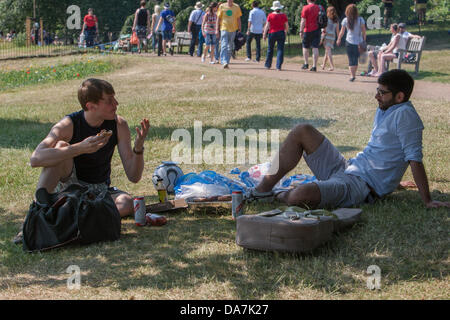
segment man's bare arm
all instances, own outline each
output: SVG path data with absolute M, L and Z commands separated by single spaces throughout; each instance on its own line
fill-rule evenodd
M 73 124 L 69 117 L 65 117 L 55 125 L 53 127 L 47 136 L 37 147 L 32 154 L 30 161 L 30 165 L 33 167 L 50 167 L 55 166 L 65 160 L 70 159 L 82 154 L 95 152 L 105 145 L 109 141 L 109 136 L 95 136 L 89 137 L 78 143 L 60 148 L 55 148 L 59 141 L 69 142 L 72 138 Z
M 147 119 L 141 120 L 141 128 L 136 128 L 137 134 L 133 149 L 131 146 L 131 134 L 127 122 L 122 117 L 118 116 L 117 118 L 118 138 L 118 149 L 125 172 L 130 182 L 137 183 L 141 179 L 144 166 L 144 156 L 143 158 L 144 142 L 149 129 L 149 123 Z
M 418 188 L 421 197 L 427 208 L 450 207 L 450 202 L 433 201 L 430 195 L 428 181 L 427 177 L 423 163 L 414 161 L 410 161 L 411 170 L 413 175 L 414 180 Z

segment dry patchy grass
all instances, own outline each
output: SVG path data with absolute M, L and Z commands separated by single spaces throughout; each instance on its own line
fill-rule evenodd
M 363 221 L 348 232 L 334 236 L 331 242 L 309 254 L 297 256 L 272 253 L 260 253 L 243 250 L 234 244 L 235 226 L 229 214 L 187 212 L 169 215 L 169 224 L 161 228 L 136 228 L 131 219 L 123 220 L 122 238 L 118 241 L 81 247 L 75 246 L 40 254 L 28 254 L 10 242 L 25 215 L 32 198 L 39 171 L 28 166 L 29 155 L 54 123 L 67 114 L 79 109 L 76 98 L 77 79 L 56 84 L 38 85 L 0 93 L 0 216 L 3 222 L 0 227 L 0 299 L 331 299 L 448 299 L 448 212 L 443 209 L 426 211 L 416 191 L 396 192 L 373 206 L 363 206 Z M 223 132 L 228 128 L 279 129 L 281 140 L 296 123 L 305 122 L 314 124 L 348 157 L 354 156 L 368 141 L 376 105 L 372 94 L 348 92 L 284 81 L 272 81 L 202 66 L 168 63 L 163 58 L 116 57 L 126 67 L 101 77 L 113 83 L 120 104 L 118 113 L 126 118 L 131 129 L 144 117 L 150 118 L 151 129 L 145 145 L 145 169 L 141 183 L 133 184 L 126 180 L 117 152 L 113 157 L 112 180 L 114 185 L 135 195 L 146 195 L 148 200 L 156 201 L 156 193 L 151 183 L 152 170 L 162 161 L 169 159 L 175 142 L 169 138 L 176 128 L 185 128 L 192 132 L 194 120 L 202 121 L 204 128 L 217 128 Z M 448 102 L 421 99 L 413 101 L 425 125 L 424 138 L 424 156 L 431 187 L 435 198 L 449 201 L 450 182 L 448 143 L 450 106 Z M 382 269 L 382 290 L 371 291 L 366 288 L 366 268 L 374 263 Z M 81 266 L 82 288 L 78 291 L 68 291 L 66 267 L 73 264 Z M 233 167 L 228 165 L 203 165 L 181 165 L 184 173 L 209 169 L 226 174 Z M 298 173 L 310 173 L 303 161 L 294 170 Z M 259 205 L 247 207 L 247 213 L 256 213 L 266 207 Z M 408 170 L 405 179 L 413 178 Z M 35 60 L 24 63 L 45 63 Z M 201 74 L 205 74 L 205 80 L 199 80 Z

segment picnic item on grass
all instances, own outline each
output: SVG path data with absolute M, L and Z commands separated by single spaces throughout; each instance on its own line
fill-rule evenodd
M 341 208 L 331 212 L 326 210 L 307 210 L 297 207 L 290 207 L 286 208 L 280 208 L 254 215 L 243 215 L 236 218 L 236 244 L 244 248 L 249 249 L 265 251 L 273 251 L 297 253 L 308 252 L 313 250 L 331 239 L 333 232 L 340 232 L 351 226 L 359 221 L 362 210 L 357 208 Z
M 23 249 L 27 252 L 48 250 L 76 242 L 86 244 L 103 241 L 114 241 L 120 238 L 121 226 L 121 218 L 113 199 L 107 189 L 100 190 L 91 185 L 85 186 L 78 184 L 70 184 L 61 193 L 49 194 L 43 187 L 36 192 L 36 200 L 30 206 L 23 228 Z

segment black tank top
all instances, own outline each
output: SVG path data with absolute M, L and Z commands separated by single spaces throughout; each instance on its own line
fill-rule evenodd
M 147 26 L 147 22 L 148 14 L 147 9 L 140 9 L 138 13 L 137 20 L 137 25 L 142 26 Z
M 77 178 L 85 182 L 92 183 L 105 183 L 110 186 L 111 160 L 118 141 L 117 134 L 117 125 L 115 120 L 105 120 L 100 127 L 91 127 L 86 121 L 84 115 L 84 110 L 82 110 L 68 115 L 71 119 L 73 123 L 73 134 L 72 138 L 69 142 L 71 145 L 82 141 L 88 137 L 95 135 L 103 129 L 113 131 L 113 135 L 109 139 L 107 144 L 96 152 L 91 154 L 83 154 L 74 158 L 74 162 Z

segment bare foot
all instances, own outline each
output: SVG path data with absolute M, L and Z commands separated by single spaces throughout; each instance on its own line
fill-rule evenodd
M 399 184 L 398 189 L 413 189 L 417 188 L 417 185 L 412 181 L 401 181 Z
M 325 65 L 321 65 L 321 69 L 324 70 L 325 69 Z

